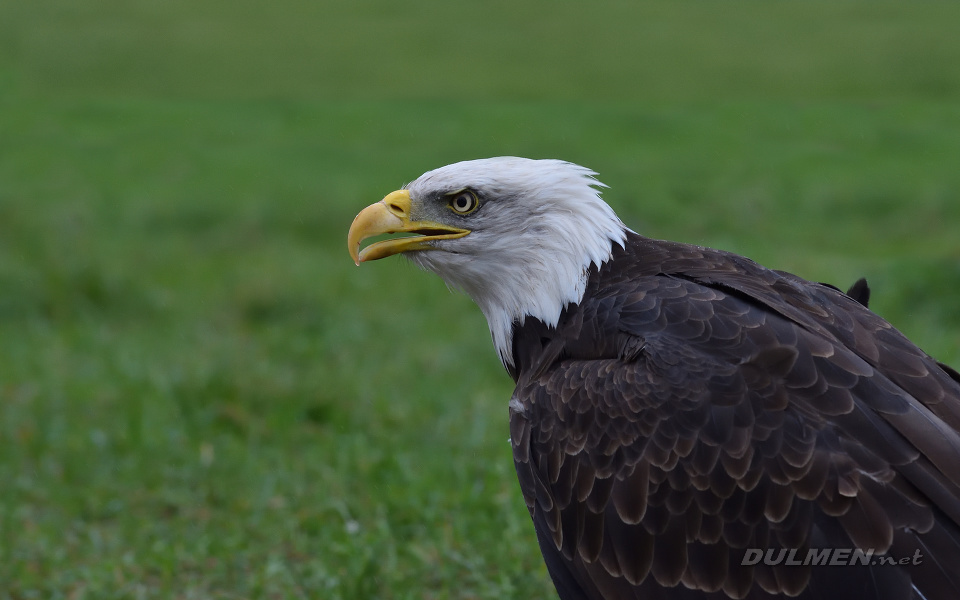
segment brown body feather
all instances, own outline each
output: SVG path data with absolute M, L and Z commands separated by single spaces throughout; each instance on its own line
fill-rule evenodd
M 611 261 L 591 270 L 583 301 L 566 307 L 555 329 L 531 318 L 514 329 L 512 375 L 517 383 L 509 417 L 516 469 L 548 568 L 562 599 L 749 598 L 921 598 L 943 600 L 960 598 L 960 385 L 955 372 L 937 363 L 865 306 L 869 291 L 858 283 L 850 297 L 835 289 L 765 268 L 734 254 L 629 235 L 624 250 L 616 246 Z M 833 566 L 775 564 L 740 565 L 746 550 L 791 551 L 802 560 L 810 549 L 859 548 L 911 563 Z

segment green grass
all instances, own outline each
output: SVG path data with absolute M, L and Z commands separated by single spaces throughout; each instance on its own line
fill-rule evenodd
M 512 470 L 506 422 L 510 383 L 496 360 L 482 316 L 468 301 L 398 258 L 355 268 L 346 254 L 345 233 L 357 211 L 425 170 L 461 159 L 504 154 L 566 158 L 593 167 L 611 187 L 605 196 L 632 227 L 649 235 L 727 248 L 806 277 L 846 285 L 865 274 L 874 288 L 873 307 L 935 356 L 960 366 L 960 41 L 955 34 L 960 7 L 936 3 L 590 3 L 479 3 L 159 2 L 0 3 L 0 482 L 0 598 L 469 598 L 553 598 Z

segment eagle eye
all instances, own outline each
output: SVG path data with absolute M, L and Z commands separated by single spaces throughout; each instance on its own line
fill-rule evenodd
M 460 215 L 466 215 L 471 213 L 477 209 L 479 205 L 479 201 L 475 193 L 469 190 L 462 190 L 451 195 L 449 203 L 449 207 L 456 213 Z

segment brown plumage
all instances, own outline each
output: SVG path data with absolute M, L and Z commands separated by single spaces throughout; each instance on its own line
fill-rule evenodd
M 960 598 L 960 383 L 955 373 L 942 367 L 865 306 L 866 296 L 861 290 L 856 301 L 833 288 L 769 269 L 734 254 L 631 235 L 610 261 L 590 272 L 584 300 L 565 309 L 555 329 L 532 319 L 516 330 L 513 341 L 515 392 L 509 416 L 516 468 L 548 567 L 562 599 L 762 598 L 777 594 L 807 598 Z M 781 549 L 798 549 L 798 562 L 812 549 L 859 548 L 897 559 L 921 557 L 916 565 L 843 566 L 741 565 L 746 548 L 773 549 L 773 563 Z
M 453 164 L 428 173 L 360 213 L 347 238 L 356 263 L 402 253 L 471 296 L 485 314 L 502 361 L 517 385 L 508 407 L 516 472 L 547 566 L 562 600 L 615 600 L 763 598 L 956 600 L 960 589 L 960 374 L 925 354 L 867 306 L 870 290 L 862 279 L 847 292 L 761 266 L 741 256 L 696 246 L 653 240 L 629 231 L 599 196 L 593 172 L 569 163 L 504 157 Z M 363 239 L 397 231 L 421 235 L 376 242 L 359 252 Z

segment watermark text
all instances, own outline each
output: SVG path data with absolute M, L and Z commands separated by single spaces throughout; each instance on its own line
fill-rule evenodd
M 761 563 L 771 566 L 783 565 L 788 566 L 852 566 L 859 565 L 863 566 L 878 565 L 888 566 L 909 565 L 918 565 L 922 563 L 923 556 L 918 548 L 913 556 L 897 558 L 886 555 L 875 555 L 875 549 L 843 548 L 811 548 L 806 550 L 798 549 L 766 549 L 752 548 L 746 550 L 740 564 L 744 566 L 756 565 Z

